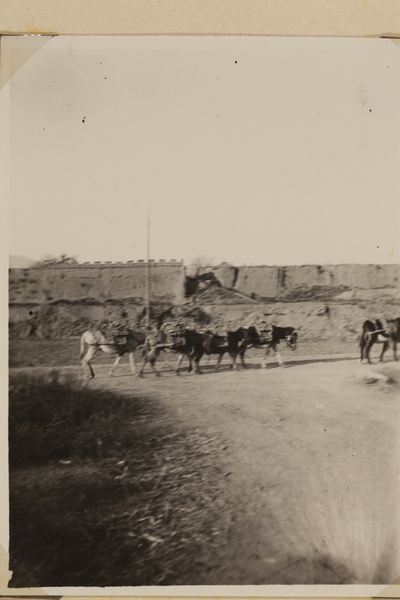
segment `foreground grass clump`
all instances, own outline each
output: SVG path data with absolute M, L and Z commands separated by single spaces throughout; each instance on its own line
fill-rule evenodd
M 10 568 L 13 572 L 10 587 L 68 586 L 196 585 L 196 565 L 201 565 L 217 541 L 223 544 L 228 527 L 224 516 L 220 473 L 214 463 L 217 442 L 195 431 L 187 433 L 181 431 L 176 415 L 166 411 L 153 399 L 132 395 L 128 397 L 79 387 L 71 381 L 62 382 L 55 372 L 48 378 L 19 377 L 10 382 Z
M 149 403 L 136 397 L 119 397 L 107 392 L 80 387 L 73 376 L 61 381 L 57 371 L 53 371 L 47 376 L 35 377 L 27 375 L 20 375 L 10 380 L 9 399 L 9 432 L 10 466 L 15 467 L 43 463 L 50 460 L 77 457 L 87 458 L 113 456 L 124 451 L 135 443 L 136 428 L 131 427 L 133 419 L 147 418 L 156 408 L 153 401 Z M 140 435 L 144 429 L 142 423 Z

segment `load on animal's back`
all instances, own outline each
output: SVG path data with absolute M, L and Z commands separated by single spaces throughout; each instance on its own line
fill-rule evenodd
M 263 347 L 268 344 L 272 342 L 273 338 L 273 326 L 269 323 L 262 320 L 251 325 L 246 329 L 247 334 L 246 336 L 248 347 L 252 346 L 257 347 L 261 346 Z
M 172 346 L 178 346 L 186 344 L 186 332 L 189 328 L 186 323 L 182 320 L 177 320 L 172 322 L 170 321 L 165 322 L 159 329 L 159 340 L 161 344 L 163 342 Z
M 167 322 L 161 325 L 159 329 L 152 332 L 147 336 L 144 346 L 144 358 L 143 363 L 139 372 L 139 376 L 143 376 L 144 370 L 147 363 L 150 363 L 155 373 L 159 375 L 155 367 L 155 363 L 161 351 L 170 352 L 178 354 L 178 360 L 175 369 L 175 373 L 179 375 L 179 369 L 184 356 L 188 357 L 189 363 L 189 372 L 194 369 L 194 373 L 200 373 L 199 362 L 204 352 L 202 344 L 203 339 L 201 333 L 193 329 L 188 329 L 189 323 L 182 319 L 178 319 L 172 322 Z

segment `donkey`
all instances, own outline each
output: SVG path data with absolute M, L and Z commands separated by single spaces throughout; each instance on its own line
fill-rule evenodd
M 101 330 L 96 328 L 92 328 L 84 332 L 81 337 L 80 344 L 80 357 L 84 371 L 89 370 L 89 378 L 94 378 L 95 374 L 90 362 L 98 350 L 100 350 L 107 354 L 115 356 L 115 360 L 107 375 L 112 376 L 123 355 L 128 353 L 131 372 L 134 376 L 136 373 L 136 368 L 134 356 L 135 350 L 144 344 L 146 337 L 144 332 L 127 329 L 123 335 L 114 337 L 112 341 L 108 340 Z

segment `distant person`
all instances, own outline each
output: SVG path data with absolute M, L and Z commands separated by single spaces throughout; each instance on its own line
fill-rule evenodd
M 27 332 L 27 337 L 32 337 L 37 336 L 38 321 L 37 316 L 33 311 L 29 311 L 28 323 Z

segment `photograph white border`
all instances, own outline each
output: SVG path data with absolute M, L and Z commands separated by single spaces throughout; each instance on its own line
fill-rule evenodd
M 105 0 L 23 0 L 17 3 L 13 0 L 0 0 L 0 34 L 5 35 L 189 35 L 245 35 L 363 37 L 400 37 L 400 3 L 396 0 L 204 0 L 199 1 L 191 0 L 119 0 L 118 4 Z M 400 586 L 395 584 L 390 586 L 219 586 L 215 588 L 207 586 L 156 588 L 81 588 L 7 589 L 8 573 L 8 556 L 3 546 L 0 550 L 0 597 L 9 597 L 59 595 L 77 597 L 174 597 L 185 598 L 204 597 L 300 597 L 338 598 L 349 597 L 400 597 Z M 1 287 L 4 314 L 7 315 L 8 238 L 5 231 L 2 240 L 5 250 L 2 254 L 2 264 L 6 276 Z M 1 145 L 2 166 L 4 170 L 3 189 L 7 186 L 7 136 L 3 134 Z M 0 496 L 2 513 L 8 512 L 8 494 L 4 489 Z M 8 220 L 7 206 L 2 202 L 2 221 L 6 229 Z M 2 340 L 7 340 L 7 323 L 5 318 L 2 322 Z M 7 455 L 1 452 L 0 466 L 7 469 Z M 8 348 L 3 348 L 3 365 L 7 369 Z M 7 405 L 4 395 L 2 405 Z

